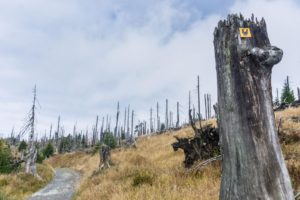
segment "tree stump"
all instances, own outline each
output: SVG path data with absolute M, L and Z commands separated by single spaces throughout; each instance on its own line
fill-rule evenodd
M 221 136 L 221 141 L 223 157 L 220 199 L 258 199 L 291 200 L 294 198 L 291 184 L 289 176 L 281 150 L 275 126 L 275 119 L 272 105 L 271 74 L 273 65 L 277 64 L 281 59 L 283 54 L 282 50 L 271 45 L 267 33 L 266 24 L 264 18 L 260 21 L 254 20 L 253 14 L 251 19 L 246 19 L 241 15 L 229 15 L 227 19 L 219 22 L 214 32 L 214 40 L 215 54 L 218 88 L 218 123 Z
M 100 158 L 100 162 L 99 166 L 100 170 L 108 168 L 110 168 L 111 158 L 110 151 L 110 147 L 107 145 L 103 144 L 100 149 L 99 152 Z

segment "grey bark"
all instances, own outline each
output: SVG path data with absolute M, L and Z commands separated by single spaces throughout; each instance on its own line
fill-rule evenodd
M 157 101 L 157 132 L 161 131 L 160 130 L 160 126 L 159 113 L 159 104 Z
M 177 114 L 176 127 L 177 129 L 179 126 L 180 121 L 179 114 L 179 102 L 177 102 Z
M 198 75 L 197 78 L 197 92 L 198 96 L 197 94 L 198 100 L 198 120 L 201 121 L 201 115 L 200 104 L 201 106 L 200 101 L 200 79 Z
M 300 88 L 298 86 L 297 88 L 298 100 L 300 100 Z
M 257 199 L 290 200 L 294 198 L 289 176 L 280 147 L 275 126 L 274 112 L 272 107 L 271 78 L 272 67 L 281 60 L 283 53 L 280 49 L 271 45 L 267 33 L 265 20 L 258 21 L 254 21 L 254 16 L 250 19 L 245 19 L 240 15 L 229 15 L 227 19 L 219 22 L 214 33 L 214 41 L 216 66 L 218 85 L 218 99 L 219 127 L 222 140 L 221 142 L 223 155 L 222 178 L 221 184 L 220 199 L 224 200 L 231 199 Z M 250 28 L 252 38 L 241 38 L 239 32 L 240 27 Z
M 134 110 L 132 110 L 131 121 L 131 138 L 133 138 L 133 134 L 134 134 L 133 130 L 134 118 Z
M 116 121 L 116 125 L 114 131 L 114 135 L 116 138 L 118 134 L 117 131 L 118 133 L 118 128 L 119 114 L 119 103 L 118 101 L 117 108 Z
M 190 112 L 191 110 L 191 91 L 189 91 L 189 101 L 188 105 L 189 103 L 188 108 L 188 112 L 189 124 L 190 124 L 192 119 L 191 118 Z
M 30 109 L 29 119 L 27 123 L 23 132 L 25 133 L 26 131 L 30 129 L 28 142 L 28 152 L 25 158 L 25 173 L 28 173 L 33 175 L 40 179 L 42 178 L 38 175 L 36 168 L 37 150 L 35 142 L 35 132 L 36 112 L 36 100 L 37 102 L 36 93 L 36 87 L 35 85 L 33 92 L 33 102 L 31 110 Z
M 128 134 L 126 134 L 128 138 L 130 133 L 130 128 L 129 123 L 130 125 L 129 121 L 130 123 L 130 105 L 128 105 L 127 119 L 127 132 L 126 133 Z
M 169 126 L 168 128 L 169 123 L 168 116 L 169 118 L 168 105 L 168 99 L 166 99 L 166 105 L 165 118 L 165 129 L 168 130 Z
M 55 144 L 56 152 L 58 152 L 59 141 L 59 137 L 60 125 L 60 116 L 58 116 L 57 129 L 55 133 Z

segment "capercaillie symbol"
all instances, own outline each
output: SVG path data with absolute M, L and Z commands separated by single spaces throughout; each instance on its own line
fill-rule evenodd
M 240 37 L 243 38 L 248 38 L 252 37 L 251 33 L 250 28 L 239 28 L 240 33 Z

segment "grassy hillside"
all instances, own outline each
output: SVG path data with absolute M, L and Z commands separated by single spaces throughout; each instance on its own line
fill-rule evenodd
M 182 151 L 174 152 L 171 145 L 175 141 L 174 136 L 192 136 L 194 131 L 190 127 L 174 132 L 170 132 L 163 135 L 141 137 L 137 140 L 138 145 L 137 149 L 117 149 L 112 152 L 112 160 L 115 164 L 111 169 L 98 173 L 99 155 L 92 156 L 88 154 L 81 152 L 59 155 L 51 159 L 49 163 L 55 167 L 69 167 L 77 170 L 81 172 L 83 177 L 77 193 L 76 199 L 81 200 L 90 200 L 103 199 L 121 200 L 150 199 L 157 200 L 162 199 L 166 200 L 187 199 L 198 199 L 207 200 L 218 199 L 221 170 L 220 163 L 217 162 L 204 168 L 201 172 L 195 173 L 188 172 L 183 166 L 184 155 Z M 277 121 L 281 118 L 281 127 L 280 131 L 284 133 L 285 137 L 285 141 L 282 145 L 282 147 L 293 183 L 294 189 L 300 190 L 300 142 L 298 140 L 300 136 L 300 120 L 296 122 L 295 117 L 300 116 L 300 108 L 297 109 L 288 109 L 284 111 L 276 113 Z
M 42 178 L 44 180 L 39 180 L 36 178 L 30 175 L 23 173 L 24 169 L 19 170 L 23 172 L 19 172 L 8 174 L 0 174 L 0 200 L 21 200 L 26 198 L 36 191 L 42 188 L 43 187 L 53 179 L 54 173 L 53 168 L 48 164 L 37 164 L 37 169 L 38 173 Z

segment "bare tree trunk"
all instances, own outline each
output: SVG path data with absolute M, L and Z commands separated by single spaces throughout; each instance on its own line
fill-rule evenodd
M 165 120 L 165 128 L 167 131 L 169 127 L 168 126 L 169 122 L 168 117 L 169 113 L 168 112 L 168 99 L 166 99 L 166 107 Z
M 124 121 L 124 135 L 126 135 L 126 129 L 127 131 L 126 127 L 126 123 L 127 113 L 127 109 L 125 106 L 125 110 Z M 128 118 L 128 120 L 129 120 L 129 119 Z
M 159 132 L 161 127 L 160 126 L 159 113 L 159 104 L 157 101 L 157 132 Z
M 131 121 L 131 138 L 133 138 L 133 134 L 134 134 L 133 130 L 134 116 L 134 110 L 132 110 Z
M 36 93 L 36 87 L 35 85 L 33 92 L 34 97 L 30 115 L 29 114 L 29 119 L 27 124 L 25 125 L 24 134 L 30 128 L 29 138 L 28 143 L 29 144 L 28 147 L 29 150 L 25 160 L 26 161 L 25 166 L 25 173 L 28 173 L 33 175 L 40 179 L 42 178 L 37 174 L 36 166 L 37 150 L 35 142 L 34 143 L 35 137 L 35 133 L 36 109 L 36 100 L 37 102 Z
M 297 88 L 298 100 L 300 100 L 300 88 L 298 86 Z
M 176 124 L 176 128 L 180 127 L 179 126 L 180 121 L 178 120 L 180 120 L 179 115 L 179 102 L 177 102 L 177 117 Z
M 129 123 L 130 125 L 129 121 L 130 123 L 130 105 L 128 105 L 127 119 L 127 132 L 126 136 L 129 137 L 130 132 L 130 128 Z
M 150 109 L 150 131 L 152 134 L 153 130 L 153 123 L 152 110 L 152 106 Z
M 114 131 L 114 136 L 117 137 L 118 128 L 119 114 L 119 103 L 118 101 L 117 108 L 116 121 L 116 125 Z
M 104 117 L 103 115 L 102 121 L 100 133 L 100 141 L 102 141 L 104 137 Z
M 219 127 L 222 140 L 221 142 L 223 155 L 222 178 L 221 184 L 220 199 L 224 200 L 253 199 L 290 200 L 294 198 L 289 176 L 280 147 L 275 126 L 274 112 L 272 107 L 271 74 L 273 65 L 277 64 L 281 60 L 283 53 L 280 49 L 271 45 L 268 38 L 266 27 L 264 19 L 255 22 L 253 17 L 245 20 L 242 15 L 229 15 L 227 20 L 220 21 L 214 32 L 214 41 L 216 66 L 218 85 L 218 99 Z
M 56 152 L 58 152 L 59 138 L 60 124 L 60 116 L 58 116 L 57 129 L 57 131 L 55 133 L 55 144 Z
M 198 118 L 200 124 L 201 122 L 201 117 L 200 102 L 200 79 L 198 75 L 197 77 L 197 92 L 198 96 L 197 94 L 198 98 Z
M 189 99 L 188 112 L 189 124 L 190 124 L 192 120 L 191 117 L 190 113 L 191 109 L 191 91 L 189 91 Z

